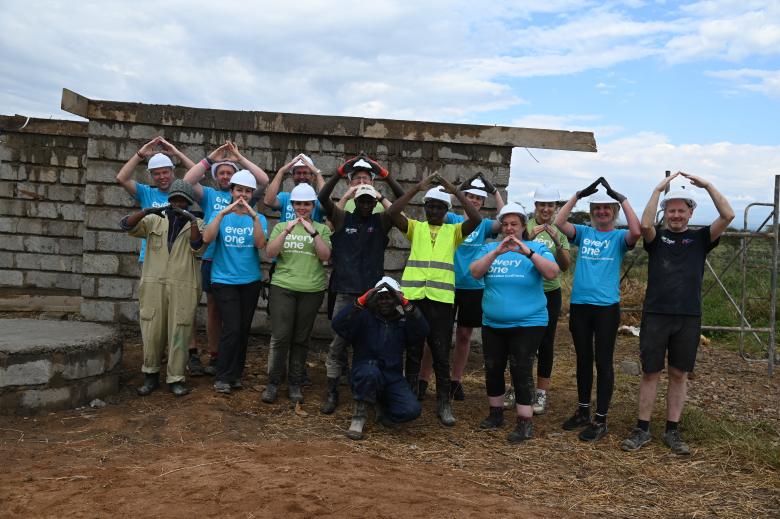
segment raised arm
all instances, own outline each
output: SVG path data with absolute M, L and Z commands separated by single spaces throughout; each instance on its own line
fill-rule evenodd
M 329 261 L 331 253 L 331 248 L 324 240 L 322 236 L 314 227 L 312 223 L 305 219 L 300 219 L 300 221 L 306 231 L 313 239 L 313 244 L 315 248 L 315 251 L 320 261 Z
M 274 258 L 279 255 L 284 245 L 285 240 L 287 236 L 293 229 L 296 225 L 300 223 L 300 218 L 295 218 L 297 219 L 287 221 L 285 228 L 274 238 L 267 243 L 266 250 L 266 255 L 270 258 Z
M 224 216 L 233 212 L 242 199 L 240 199 L 233 202 L 221 210 L 205 228 L 203 234 L 203 239 L 206 244 L 211 243 L 216 240 L 219 234 L 219 230 L 221 222 Z
M 280 168 L 275 176 L 266 189 L 263 201 L 265 206 L 274 210 L 279 210 L 280 208 L 276 201 L 276 199 L 285 176 L 296 161 L 300 159 L 302 155 L 298 154 L 291 160 Z
M 462 224 L 462 233 L 465 238 L 480 225 L 482 218 L 479 212 L 465 197 L 464 193 L 456 188 L 455 186 L 446 179 L 441 176 L 439 179 L 446 192 L 447 192 L 455 196 L 463 207 L 465 212 L 468 217 Z
M 158 136 L 142 146 L 139 150 L 134 153 L 122 167 L 116 177 L 117 182 L 123 187 L 128 194 L 135 197 L 136 191 L 136 181 L 132 178 L 135 168 L 143 161 L 147 160 L 150 156 L 154 154 L 154 150 L 156 146 L 160 145 L 162 138 Z
M 427 190 L 434 180 L 440 178 L 437 172 L 423 179 L 397 199 L 387 208 L 387 212 L 394 224 L 401 232 L 406 233 L 408 228 L 407 218 L 402 213 L 403 210 L 417 193 Z
M 559 211 L 554 221 L 555 226 L 559 228 L 569 239 L 573 238 L 576 232 L 574 226 L 570 223 L 568 221 L 569 216 L 577 201 L 596 192 L 600 183 L 602 182 L 603 178 L 601 177 L 582 190 L 576 192 L 564 205 Z
M 714 186 L 711 182 L 707 181 L 700 177 L 682 172 L 681 174 L 691 182 L 694 186 L 702 188 L 706 190 L 712 200 L 719 215 L 713 222 L 710 227 L 711 241 L 718 239 L 735 217 L 735 213 L 727 200 Z
M 212 152 L 207 157 L 192 165 L 189 170 L 185 173 L 183 180 L 192 185 L 197 201 L 201 200 L 203 196 L 203 188 L 200 184 L 207 171 L 211 169 L 212 163 L 216 161 L 219 156 L 226 152 L 227 142 Z
M 234 157 L 236 162 L 251 173 L 255 178 L 257 182 L 257 189 L 261 189 L 269 184 L 269 180 L 268 176 L 262 168 L 245 157 L 241 154 L 235 144 L 228 140 L 225 144 L 228 153 Z
M 654 189 L 643 211 L 640 224 L 641 232 L 644 241 L 648 243 L 653 241 L 656 236 L 655 222 L 658 209 L 658 205 L 661 193 L 665 191 L 673 179 L 681 173 L 677 172 L 663 179 Z
M 617 201 L 623 209 L 626 216 L 628 227 L 628 233 L 625 237 L 625 241 L 629 248 L 634 246 L 641 235 L 641 225 L 632 207 L 625 196 L 613 189 L 605 178 L 601 177 L 601 182 L 606 189 L 607 195 Z
M 189 170 L 191 168 L 194 166 L 194 162 L 190 159 L 173 145 L 163 138 L 159 136 L 159 144 L 163 153 L 167 155 L 177 157 L 182 165 Z

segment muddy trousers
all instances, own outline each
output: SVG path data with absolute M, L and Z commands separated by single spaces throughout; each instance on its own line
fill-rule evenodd
M 219 382 L 234 383 L 241 379 L 245 365 L 246 355 L 250 331 L 260 292 L 261 282 L 257 281 L 251 283 L 234 285 L 218 283 L 211 283 L 211 289 L 217 304 L 222 320 L 222 330 L 220 338 L 217 360 L 217 370 L 215 378 Z
M 350 345 L 339 335 L 335 334 L 333 339 L 329 346 L 328 353 L 325 361 L 327 378 L 339 378 L 346 368 L 348 359 L 348 349 Z M 358 295 L 354 294 L 337 293 L 333 310 L 333 316 L 337 315 L 343 308 L 353 305 L 355 300 Z
M 182 382 L 185 378 L 185 369 L 188 358 L 188 351 L 193 331 L 193 321 L 199 298 L 199 291 L 197 287 L 179 283 L 170 284 L 157 282 L 143 281 L 139 287 L 139 304 L 140 326 L 143 343 L 143 361 L 142 372 L 151 374 L 160 372 L 163 350 L 168 345 L 166 383 Z
M 597 377 L 597 400 L 596 412 L 601 415 L 607 415 L 614 388 L 614 373 L 613 360 L 615 343 L 620 319 L 620 310 L 619 303 L 606 306 L 583 304 L 570 304 L 569 326 L 576 352 L 576 374 L 579 404 L 590 404 L 593 381 L 593 366 L 595 357 Z
M 288 383 L 297 385 L 302 384 L 305 372 L 309 341 L 318 311 L 324 296 L 324 291 L 314 292 L 299 292 L 286 289 L 272 284 L 270 289 L 271 319 L 271 336 L 268 363 L 268 379 L 270 383 L 279 385 L 288 374 L 288 357 L 289 359 L 289 370 Z
M 370 403 L 374 403 L 382 408 L 383 414 L 394 422 L 399 423 L 410 421 L 419 417 L 421 413 L 421 406 L 405 379 L 398 373 L 387 374 L 383 372 L 375 361 L 366 361 L 354 366 L 351 373 L 352 381 L 352 389 L 355 400 Z
M 434 372 L 436 377 L 437 394 L 449 396 L 450 388 L 450 352 L 452 344 L 452 338 L 454 319 L 454 305 L 426 299 L 412 301 L 421 311 L 430 327 L 429 333 L 426 339 L 432 355 Z M 407 351 L 406 366 L 407 379 L 419 376 L 424 343 L 411 345 Z
M 545 292 L 547 303 L 548 323 L 545 333 L 539 346 L 537 368 L 537 376 L 543 378 L 550 378 L 552 371 L 554 355 L 554 344 L 557 326 L 562 304 L 561 288 Z
M 504 373 L 509 360 L 511 376 L 516 395 L 516 403 L 520 405 L 531 405 L 534 399 L 535 393 L 533 378 L 533 364 L 535 355 L 546 329 L 544 326 L 515 327 L 507 328 L 494 328 L 484 325 L 482 329 L 483 343 L 483 352 L 485 367 L 486 390 L 489 397 L 496 397 L 504 395 L 505 389 Z

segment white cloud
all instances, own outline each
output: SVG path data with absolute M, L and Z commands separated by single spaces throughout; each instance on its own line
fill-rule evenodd
M 771 97 L 780 98 L 780 70 L 735 69 L 730 70 L 718 71 L 711 71 L 707 73 L 710 76 L 728 80 L 734 84 L 737 88 L 748 91 L 759 92 Z
M 627 196 L 638 215 L 643 209 L 653 188 L 663 179 L 665 170 L 676 171 L 680 170 L 709 179 L 730 201 L 738 216 L 732 225 L 741 226 L 744 207 L 753 201 L 772 202 L 775 174 L 780 174 L 776 167 L 780 162 L 780 146 L 759 146 L 724 142 L 708 144 L 674 144 L 663 134 L 644 132 L 622 138 L 599 142 L 599 152 L 594 154 L 540 150 L 532 150 L 540 163 L 534 162 L 523 149 L 516 149 L 512 161 L 510 188 L 510 199 L 519 201 L 532 208 L 531 196 L 534 190 L 542 184 L 556 185 L 566 199 L 600 176 L 607 178 L 613 187 Z M 716 212 L 705 191 L 693 188 L 699 203 L 694 219 L 698 223 L 708 223 L 715 218 Z M 760 208 L 755 214 L 762 219 L 767 211 Z M 674 180 L 674 185 L 682 185 L 683 181 Z

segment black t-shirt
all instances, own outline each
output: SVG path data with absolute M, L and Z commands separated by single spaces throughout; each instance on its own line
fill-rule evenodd
M 719 242 L 719 238 L 712 243 L 710 236 L 710 227 L 706 226 L 696 230 L 689 229 L 679 234 L 656 226 L 656 235 L 653 241 L 644 243 L 644 247 L 649 256 L 647 289 L 643 308 L 645 312 L 696 316 L 701 315 L 701 292 L 706 256 Z

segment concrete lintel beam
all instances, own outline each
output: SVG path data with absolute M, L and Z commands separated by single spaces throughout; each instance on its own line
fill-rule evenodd
M 169 105 L 158 105 L 96 100 L 91 100 L 67 89 L 63 89 L 62 109 L 92 120 L 104 120 L 130 123 L 219 130 L 314 135 L 341 137 L 355 137 L 368 139 L 471 144 L 501 147 L 522 147 L 590 152 L 597 152 L 595 139 L 592 132 L 580 132 L 556 130 L 395 120 L 385 119 L 368 119 L 356 117 L 204 109 Z

